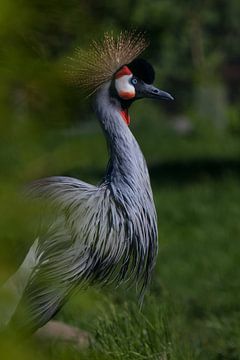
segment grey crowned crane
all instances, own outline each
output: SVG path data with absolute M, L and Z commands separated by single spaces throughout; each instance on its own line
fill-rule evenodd
M 171 95 L 153 86 L 154 70 L 148 62 L 137 56 L 148 46 L 142 33 L 130 32 L 122 32 L 117 38 L 106 32 L 102 41 L 92 43 L 89 51 L 77 49 L 73 57 L 69 59 L 69 75 L 76 85 L 87 91 L 94 99 L 94 108 L 106 138 L 109 151 L 109 160 L 105 176 L 97 187 L 71 177 L 50 177 L 33 182 L 30 187 L 30 191 L 37 196 L 51 200 L 56 206 L 55 219 L 47 231 L 39 236 L 30 249 L 23 263 L 18 270 L 3 286 L 2 291 L 9 291 L 14 299 L 0 314 L 0 324 L 3 329 L 14 325 L 19 329 L 34 332 L 45 324 L 56 314 L 75 291 L 86 286 L 97 284 L 104 285 L 112 283 L 116 285 L 127 282 L 135 283 L 141 298 L 149 281 L 155 263 L 158 250 L 157 231 L 157 219 L 147 166 L 140 148 L 129 127 L 130 122 L 129 107 L 137 99 L 145 98 L 173 100 Z

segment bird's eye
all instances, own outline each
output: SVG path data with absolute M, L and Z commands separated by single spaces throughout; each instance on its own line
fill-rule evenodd
M 136 78 L 133 78 L 131 81 L 133 85 L 136 85 L 138 81 Z

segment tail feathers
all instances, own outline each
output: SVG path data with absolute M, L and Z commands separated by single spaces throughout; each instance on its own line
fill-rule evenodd
M 16 310 L 13 315 L 9 324 L 9 328 L 26 335 L 32 334 L 38 329 L 47 323 L 51 318 L 55 316 L 57 312 L 61 309 L 69 295 L 71 291 L 68 291 L 71 289 L 52 289 L 48 287 L 38 287 L 36 295 L 34 295 L 34 284 L 27 286 L 21 299 L 17 306 Z
M 33 268 L 35 267 L 38 261 L 37 251 L 38 247 L 38 239 L 36 239 L 26 256 L 23 262 L 15 274 L 12 275 L 0 289 L 0 329 L 7 327 L 20 301 L 27 284 L 32 273 Z

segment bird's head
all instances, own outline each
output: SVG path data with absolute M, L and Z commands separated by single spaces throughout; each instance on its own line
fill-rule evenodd
M 87 92 L 90 96 L 107 83 L 109 86 L 109 96 L 120 104 L 121 114 L 126 123 L 129 124 L 130 120 L 128 113 L 128 109 L 132 102 L 138 99 L 145 98 L 173 100 L 173 97 L 168 93 L 153 86 L 155 75 L 154 69 L 150 63 L 143 59 L 137 57 L 148 45 L 143 33 L 131 32 L 121 32 L 119 36 L 115 38 L 112 33 L 105 33 L 102 41 L 98 42 L 93 42 L 89 50 L 76 49 L 73 57 L 69 58 L 68 70 L 68 74 L 73 83 Z
M 168 93 L 155 87 L 152 85 L 154 81 L 155 77 L 155 73 L 153 68 L 151 64 L 145 60 L 141 58 L 137 58 L 130 63 L 121 67 L 114 75 L 110 88 L 110 92 L 111 96 L 116 97 L 119 101 L 121 105 L 122 109 L 122 115 L 126 123 L 129 124 L 130 120 L 127 110 L 133 101 L 144 98 L 150 98 L 160 100 L 173 100 L 173 97 Z

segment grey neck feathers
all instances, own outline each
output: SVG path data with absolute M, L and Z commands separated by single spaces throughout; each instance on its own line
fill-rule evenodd
M 106 175 L 106 179 L 116 191 L 124 192 L 128 191 L 128 194 L 131 195 L 129 191 L 139 195 L 145 190 L 152 199 L 152 196 L 148 172 L 144 158 L 137 142 L 131 132 L 129 128 L 124 121 L 120 113 L 121 107 L 120 103 L 115 99 L 109 96 L 109 88 L 110 84 L 106 82 L 98 91 L 96 95 L 95 110 L 100 121 L 107 140 L 110 154 L 110 159 Z

